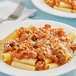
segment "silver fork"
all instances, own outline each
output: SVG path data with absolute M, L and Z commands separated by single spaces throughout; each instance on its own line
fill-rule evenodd
M 20 2 L 18 6 L 13 13 L 9 16 L 8 17 L 8 18 L 0 20 L 0 23 L 4 22 L 2 21 L 11 20 L 15 20 L 20 17 L 20 16 L 22 13 L 25 6 L 25 2 Z

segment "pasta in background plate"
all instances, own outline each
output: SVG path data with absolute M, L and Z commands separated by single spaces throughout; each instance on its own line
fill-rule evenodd
M 14 67 L 25 70 L 38 71 L 43 70 L 47 70 L 56 68 L 63 65 L 72 59 L 74 51 L 76 50 L 76 44 L 73 44 L 73 43 L 76 38 L 76 34 L 75 34 L 72 32 L 71 32 L 68 34 L 65 33 L 63 29 L 64 28 L 51 28 L 51 25 L 47 24 L 46 23 L 44 27 L 37 28 L 33 26 L 32 25 L 27 28 L 21 27 L 20 29 L 16 30 L 13 32 L 8 36 L 2 40 L 0 44 L 1 46 L 0 48 L 2 52 L 1 55 L 1 59 L 6 63 Z
M 44 0 L 46 4 L 47 4 L 51 7 L 55 9 L 60 10 L 66 12 L 76 13 L 76 0 Z

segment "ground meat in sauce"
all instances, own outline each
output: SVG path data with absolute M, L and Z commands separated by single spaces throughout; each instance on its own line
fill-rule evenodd
M 45 0 L 45 1 L 50 7 L 55 8 L 53 7 L 60 4 L 60 2 L 61 2 L 71 5 L 73 10 L 76 10 L 76 0 L 53 0 L 51 3 L 50 0 Z
M 44 69 L 46 64 L 44 61 L 38 61 L 35 66 L 37 68 L 35 69 L 39 71 Z
M 29 29 L 22 27 L 19 29 L 20 34 L 19 38 L 18 38 L 15 40 L 8 40 L 4 45 L 4 50 L 3 52 L 5 53 L 10 52 L 12 53 L 12 57 L 15 57 L 19 59 L 28 59 L 30 58 L 37 59 L 36 66 L 35 64 L 36 70 L 44 70 L 44 68 L 46 64 L 44 60 L 44 58 L 48 59 L 48 58 L 52 60 L 53 62 L 61 64 L 61 65 L 65 63 L 66 57 L 65 51 L 68 51 L 64 49 L 60 44 L 61 43 L 64 45 L 63 43 L 66 43 L 67 47 L 66 46 L 64 47 L 70 50 L 71 49 L 75 50 L 76 48 L 76 46 L 74 45 L 69 44 L 72 46 L 70 48 L 68 43 L 70 43 L 69 39 L 68 39 L 66 34 L 63 30 L 62 28 L 51 28 L 51 25 L 47 24 L 44 25 L 46 26 L 38 28 L 34 27 L 30 29 Z
M 75 51 L 76 49 L 76 44 L 72 44 L 74 45 L 71 45 L 71 49 Z

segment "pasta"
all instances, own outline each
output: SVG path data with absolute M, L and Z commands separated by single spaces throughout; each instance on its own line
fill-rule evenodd
M 75 42 L 74 41 L 76 38 L 76 37 L 75 33 L 71 32 L 69 33 L 67 34 L 69 35 L 67 35 L 71 42 Z
M 69 4 L 65 4 L 67 3 L 60 2 L 60 5 L 59 6 L 63 8 L 71 8 L 73 7 Z
M 36 69 L 34 68 L 36 67 L 25 64 L 13 61 L 11 64 L 11 66 L 21 69 L 25 70 L 29 70 L 34 71 Z
M 27 29 L 31 29 L 35 26 L 31 25 L 28 27 L 27 28 Z
M 51 28 L 51 25 L 47 24 L 46 23 L 44 27 L 37 28 L 34 26 L 32 26 L 32 25 L 27 28 L 21 27 L 19 28 L 21 29 L 16 30 L 9 35 L 1 41 L 0 49 L 1 55 L 1 59 L 6 63 L 16 68 L 22 69 L 25 70 L 38 71 L 42 70 L 46 70 L 53 69 L 59 67 L 64 64 L 71 60 L 73 55 L 74 51 L 76 51 L 76 43 L 74 42 L 76 38 L 76 34 L 75 34 L 72 32 L 71 32 L 68 34 L 66 34 L 63 30 L 63 28 Z M 67 6 L 67 7 L 71 8 L 70 6 L 66 4 Z M 65 4 L 60 3 L 63 5 Z M 50 0 L 52 1 L 54 0 Z M 61 7 L 63 7 L 62 5 Z
M 51 59 L 46 59 L 48 58 L 45 59 L 44 57 L 44 61 L 46 62 L 46 64 L 53 62 L 52 61 Z
M 22 59 L 20 60 L 16 58 L 14 58 L 14 62 L 15 61 L 23 63 L 30 65 L 35 66 L 35 64 L 37 60 L 35 59 Z
M 11 61 L 11 54 L 9 53 L 3 53 L 2 55 L 1 53 L 1 58 L 4 62 Z
M 3 39 L 0 43 L 1 45 L 5 43 L 7 40 L 11 39 L 15 40 L 14 39 L 18 38 L 20 34 L 18 30 L 17 29 L 14 31 L 9 35 Z
M 66 8 L 65 8 L 54 6 L 54 10 L 55 9 L 67 12 L 71 12 L 73 10 Z
M 46 4 L 47 4 L 51 7 L 55 9 L 60 10 L 66 12 L 76 13 L 76 7 L 75 0 L 44 0 Z
M 53 69 L 58 67 L 58 64 L 54 63 L 50 63 L 52 64 L 48 64 L 45 66 L 45 70 L 48 69 Z
M 66 52 L 66 62 L 70 61 L 72 59 L 72 55 L 70 53 Z
M 4 45 L 0 45 L 0 58 L 1 60 L 1 55 L 4 49 Z

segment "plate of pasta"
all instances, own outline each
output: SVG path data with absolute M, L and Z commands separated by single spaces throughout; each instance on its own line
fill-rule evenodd
M 32 20 L 26 21 L 28 20 L 19 22 L 21 21 L 10 22 L 4 23 L 0 25 L 0 41 L 0 71 L 6 73 L 10 75 L 25 76 L 25 75 L 32 76 L 42 76 L 58 75 L 66 73 L 75 69 L 76 69 L 76 36 L 76 28 L 74 28 L 66 24 L 54 21 L 44 20 Z M 8 27 L 6 26 L 7 24 L 8 26 Z
M 31 0 L 34 5 L 41 10 L 47 13 L 58 16 L 62 17 L 71 18 L 76 18 L 76 0 Z

